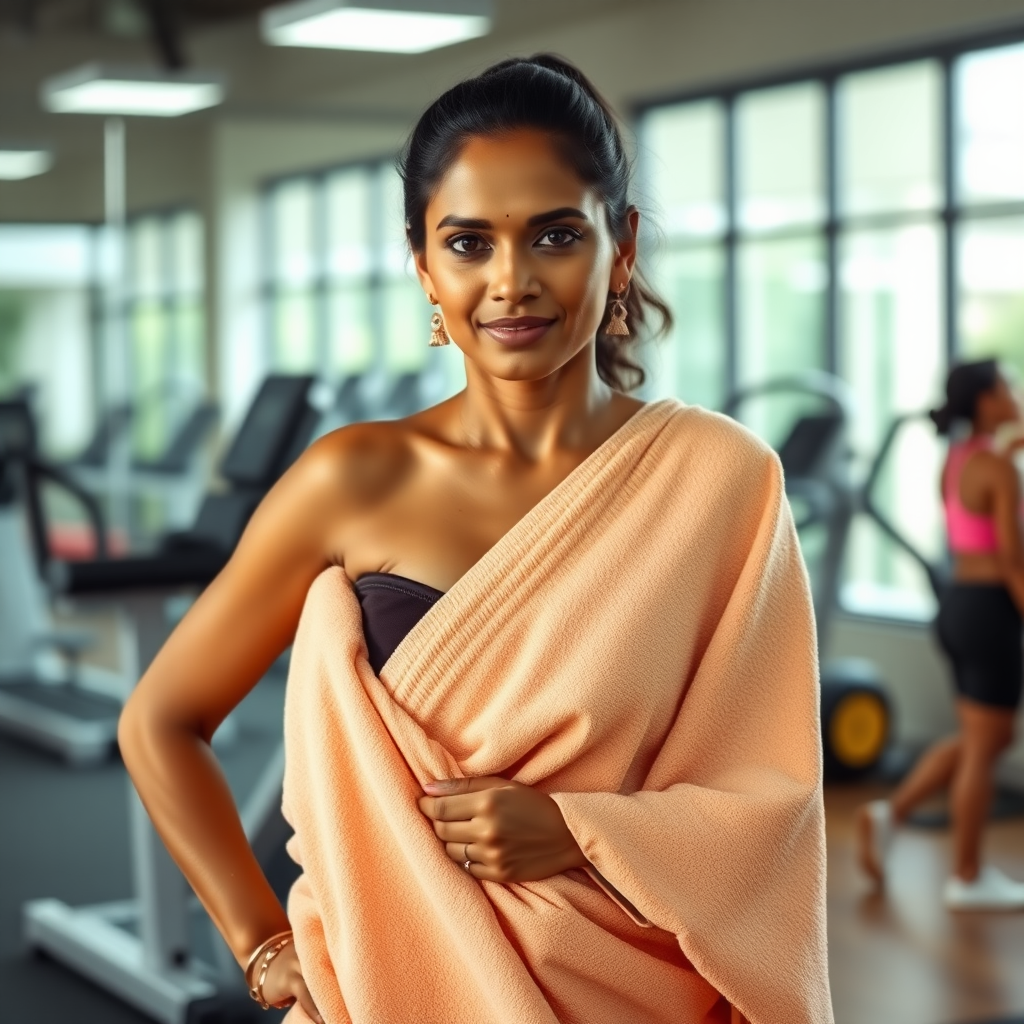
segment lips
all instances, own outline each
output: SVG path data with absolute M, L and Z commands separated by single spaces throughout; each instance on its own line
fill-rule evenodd
M 481 323 L 481 327 L 492 337 L 504 347 L 523 347 L 539 341 L 556 319 L 531 316 L 522 317 L 507 317 Z
M 529 316 L 511 317 L 501 318 L 480 324 L 483 328 L 505 330 L 522 330 L 546 326 L 553 322 L 553 318 L 546 318 Z

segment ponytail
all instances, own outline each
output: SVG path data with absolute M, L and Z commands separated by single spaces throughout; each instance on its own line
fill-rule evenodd
M 973 421 L 976 415 L 978 401 L 981 396 L 995 387 L 999 378 L 999 367 L 996 359 L 957 364 L 949 372 L 946 383 L 946 403 L 939 408 L 931 410 L 929 414 L 941 435 L 948 434 L 955 420 Z
M 948 403 L 938 408 L 929 410 L 929 415 L 936 427 L 938 433 L 943 436 L 948 435 L 952 426 L 953 418 Z

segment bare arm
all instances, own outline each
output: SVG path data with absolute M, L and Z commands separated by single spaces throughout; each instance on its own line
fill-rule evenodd
M 1024 613 L 1024 548 L 1019 517 L 1020 499 L 1020 487 L 1015 467 L 1008 457 L 992 455 L 986 461 L 985 469 L 991 495 L 993 516 L 999 545 L 997 556 L 1004 582 L 1018 608 Z
M 209 744 L 214 731 L 292 641 L 307 592 L 314 578 L 333 561 L 332 536 L 340 517 L 341 493 L 339 443 L 334 435 L 315 444 L 282 478 L 256 511 L 228 565 L 208 587 L 169 638 L 127 701 L 119 723 L 118 738 L 126 766 L 157 831 L 242 966 L 254 948 L 271 935 L 289 928 L 288 919 L 249 846 L 227 782 Z

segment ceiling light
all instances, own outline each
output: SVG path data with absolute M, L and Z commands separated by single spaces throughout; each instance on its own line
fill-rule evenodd
M 299 0 L 299 2 L 269 8 L 261 14 L 263 38 L 273 45 L 314 47 L 408 53 L 423 52 L 484 35 L 489 31 L 492 8 L 491 0 Z
M 45 173 L 52 166 L 53 158 L 51 151 L 43 147 L 0 144 L 0 180 L 20 180 Z
M 222 101 L 224 94 L 224 81 L 220 75 L 201 72 L 114 68 L 98 64 L 90 64 L 46 80 L 41 87 L 41 98 L 44 107 L 51 112 L 158 116 L 171 117 L 214 106 Z

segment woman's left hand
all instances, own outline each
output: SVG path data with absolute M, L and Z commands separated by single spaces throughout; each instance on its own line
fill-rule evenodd
M 469 871 L 476 879 L 508 883 L 540 880 L 588 863 L 567 827 L 557 804 L 548 796 L 528 786 L 498 777 L 477 778 L 441 780 L 423 785 L 426 795 L 418 800 L 420 809 L 433 823 L 435 833 L 444 842 L 448 856 L 461 866 L 470 861 Z

